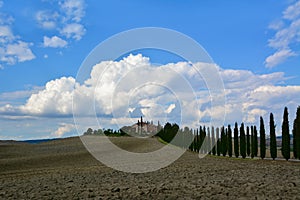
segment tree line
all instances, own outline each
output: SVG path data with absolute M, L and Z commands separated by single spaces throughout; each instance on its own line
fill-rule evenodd
M 260 159 L 265 159 L 267 148 L 265 126 L 263 117 L 260 117 L 259 124 L 259 131 L 256 126 L 245 127 L 244 122 L 239 125 L 236 121 L 233 130 L 230 125 L 219 128 L 210 127 L 201 126 L 195 130 L 186 127 L 180 130 L 178 125 L 168 123 L 158 132 L 157 136 L 167 142 L 195 152 L 206 153 L 214 155 L 233 157 L 231 156 L 246 158 L 247 156 L 253 158 L 258 156 L 258 150 Z M 281 130 L 281 143 L 279 147 L 282 155 L 286 160 L 290 160 L 290 153 L 293 152 L 293 157 L 296 159 L 300 159 L 300 106 L 298 106 L 296 114 L 296 118 L 294 119 L 292 132 L 293 142 L 291 147 L 290 140 L 291 140 L 290 135 L 288 113 L 287 107 L 284 108 L 283 120 Z M 269 149 L 270 155 L 273 160 L 277 158 L 277 149 L 278 151 L 276 133 L 276 127 L 273 113 L 270 113 L 269 124 Z M 258 141 L 258 130 L 260 136 Z
M 265 126 L 263 117 L 260 117 L 259 124 L 259 131 L 256 126 L 246 126 L 241 122 L 240 127 L 236 121 L 233 128 L 229 125 L 227 127 L 223 126 L 219 128 L 201 126 L 197 129 L 194 130 L 187 127 L 180 129 L 176 123 L 172 124 L 168 122 L 160 130 L 156 135 L 166 142 L 170 143 L 195 152 L 206 153 L 214 155 L 233 157 L 231 156 L 246 158 L 247 156 L 253 158 L 258 156 L 258 150 L 260 159 L 264 159 L 268 148 L 270 156 L 273 160 L 277 158 L 278 147 L 277 146 L 278 142 L 276 136 L 276 127 L 273 113 L 270 113 L 269 124 L 269 139 L 266 138 Z M 291 139 L 289 127 L 288 110 L 286 106 L 284 109 L 283 120 L 281 130 L 281 142 L 279 146 L 282 155 L 286 160 L 290 160 L 290 153 L 293 152 L 293 157 L 296 159 L 300 159 L 300 105 L 296 112 L 296 117 L 293 122 L 292 135 L 292 146 L 290 143 Z M 101 129 L 95 130 L 88 128 L 84 135 L 95 135 L 118 136 L 129 136 L 126 132 L 121 129 L 117 130 L 109 129 Z M 258 142 L 258 130 L 260 136 Z M 267 140 L 269 144 L 267 149 Z
M 83 135 L 98 135 L 115 136 L 128 136 L 128 134 L 121 129 L 117 130 L 109 129 L 101 129 L 93 130 L 92 128 L 88 128 L 87 131 L 84 132 Z

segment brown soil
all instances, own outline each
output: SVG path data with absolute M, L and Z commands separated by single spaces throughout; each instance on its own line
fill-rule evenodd
M 300 162 L 295 162 L 243 159 L 207 156 L 201 160 L 196 153 L 187 152 L 179 159 L 168 167 L 152 172 L 141 174 L 134 174 L 117 171 L 107 167 L 96 160 L 86 151 L 78 137 L 36 144 L 16 143 L 12 142 L 0 145 L 0 199 L 128 199 L 244 199 L 300 199 Z M 143 140 L 143 145 L 136 145 L 138 139 L 126 137 L 112 138 L 113 142 L 123 148 L 135 152 L 144 152 L 144 148 L 150 149 L 162 146 L 155 138 Z

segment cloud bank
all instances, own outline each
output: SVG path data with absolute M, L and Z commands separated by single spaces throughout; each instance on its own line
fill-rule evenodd
M 148 120 L 172 121 L 192 126 L 208 123 L 213 118 L 222 124 L 224 119 L 220 112 L 222 104 L 216 103 L 213 108 L 209 91 L 206 87 L 205 81 L 188 62 L 171 63 L 159 66 L 151 64 L 150 59 L 139 54 L 129 56 L 119 61 L 103 61 L 93 67 L 89 78 L 82 83 L 77 83 L 74 77 L 62 77 L 48 82 L 43 89 L 30 95 L 25 104 L 19 106 L 7 104 L 0 107 L 0 113 L 3 117 L 7 116 L 57 118 L 71 118 L 74 110 L 77 116 L 84 118 L 96 116 L 103 120 L 101 126 L 109 127 L 118 122 L 120 126 L 135 122 L 141 113 Z M 281 86 L 280 84 L 286 80 L 285 73 L 255 74 L 247 70 L 230 70 L 217 67 L 224 83 L 225 91 L 218 91 L 226 93 L 226 108 L 225 123 L 244 122 L 248 124 L 256 124 L 260 116 L 268 118 L 270 112 L 274 113 L 280 124 L 284 105 L 295 111 L 300 101 L 300 86 Z M 213 64 L 193 63 L 201 69 L 212 67 Z M 187 79 L 191 85 L 186 84 Z M 61 135 L 58 131 L 55 135 Z M 92 101 L 93 105 L 89 106 Z

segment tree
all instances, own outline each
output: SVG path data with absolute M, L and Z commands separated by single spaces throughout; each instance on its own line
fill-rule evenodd
M 300 160 L 300 107 L 297 108 L 296 119 L 296 141 L 297 149 L 296 147 L 298 157 Z
M 199 153 L 200 148 L 201 144 L 199 143 L 201 143 L 199 133 L 201 136 L 202 128 L 200 125 L 200 129 L 199 132 L 197 128 L 196 133 L 196 135 L 194 145 L 194 151 Z
M 254 128 L 255 127 L 251 126 L 251 158 L 254 158 L 255 154 L 254 153 L 255 146 L 254 148 Z
M 276 125 L 275 127 L 274 117 L 272 113 L 270 115 L 270 153 L 273 160 L 275 160 L 276 157 L 277 159 L 277 151 L 276 136 L 275 131 Z
M 246 140 L 245 136 L 244 123 L 241 123 L 240 130 L 240 151 L 242 158 L 245 158 L 246 156 Z
M 228 148 L 228 153 L 229 157 L 232 157 L 232 131 L 230 125 L 228 125 L 228 130 L 227 128 L 228 132 L 227 130 L 228 140 L 227 144 Z
M 246 146 L 247 156 L 250 156 L 251 151 L 250 140 L 249 126 L 247 126 L 246 129 Z
M 170 143 L 176 135 L 179 129 L 179 127 L 176 123 L 172 124 L 171 124 L 168 122 L 167 122 L 164 127 L 164 128 L 160 130 L 157 134 L 157 136 L 158 136 L 163 140 L 168 143 Z M 177 141 L 173 141 L 173 143 L 178 145 L 180 143 Z M 104 134 L 108 134 L 105 132 L 104 130 Z
M 254 137 L 253 141 L 254 143 L 253 148 L 254 146 L 254 152 L 253 152 L 255 157 L 259 156 L 258 155 L 258 135 L 256 126 L 254 126 Z
M 103 130 L 102 129 L 98 129 L 97 134 L 99 135 L 103 135 Z M 125 135 L 127 135 L 126 133 Z
M 93 129 L 92 128 L 88 128 L 86 132 L 85 131 L 84 135 L 92 135 L 93 133 Z
M 219 128 L 216 128 L 216 132 L 217 144 L 217 155 L 220 156 L 221 152 L 221 143 L 219 135 Z
M 207 148 L 208 154 L 211 154 L 211 139 L 210 130 L 208 126 L 207 131 L 207 141 L 206 139 L 207 143 Z
M 297 159 L 297 158 L 300 159 L 300 106 L 298 106 L 296 113 L 296 117 L 293 124 L 293 150 L 294 158 Z
M 299 158 L 298 157 L 297 147 L 298 149 L 297 144 L 297 138 L 296 140 L 297 134 L 297 126 L 296 119 L 295 119 L 293 124 L 293 128 L 292 132 L 293 136 L 293 154 L 295 159 Z
M 261 159 L 264 159 L 266 154 L 266 138 L 264 125 L 264 121 L 262 117 L 260 117 L 260 155 Z
M 290 159 L 290 138 L 289 127 L 288 114 L 288 110 L 286 106 L 284 109 L 283 121 L 282 126 L 282 147 L 281 149 L 282 155 L 286 160 Z
M 234 131 L 234 150 L 236 158 L 240 157 L 239 156 L 239 145 L 238 130 L 238 126 L 236 121 Z
M 200 133 L 200 135 L 202 143 L 201 144 L 201 148 L 203 151 L 201 152 L 205 154 L 206 152 L 207 154 L 207 144 L 205 143 L 206 137 L 206 128 L 204 125 L 203 130 L 202 137 Z
M 227 150 L 227 139 L 224 126 L 221 128 L 221 141 L 222 155 L 225 156 L 226 156 Z
M 193 134 L 193 130 L 188 128 L 187 126 L 185 129 L 185 131 L 188 131 L 188 135 L 191 142 L 190 146 L 189 147 L 190 151 L 194 151 L 193 147 L 194 148 L 195 135 Z
M 215 155 L 216 155 L 216 142 L 215 137 L 214 128 L 213 125 L 211 131 L 212 145 L 212 154 Z

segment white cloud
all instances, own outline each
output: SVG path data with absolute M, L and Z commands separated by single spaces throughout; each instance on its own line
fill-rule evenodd
M 0 61 L 2 61 L 4 63 L 12 65 L 17 63 L 18 62 L 23 62 L 31 60 L 35 58 L 35 56 L 31 50 L 30 48 L 33 44 L 32 43 L 28 43 L 18 40 L 18 41 L 14 43 L 2 44 L 2 47 L 0 47 Z
M 31 49 L 32 43 L 25 42 L 20 39 L 20 36 L 14 34 L 11 28 L 13 20 L 11 16 L 0 13 L 0 62 L 2 62 L 2 64 L 0 63 L 3 69 L 3 64 L 7 64 L 11 65 L 15 64 L 19 62 L 23 62 L 31 60 L 35 58 L 35 56 L 32 51 Z
M 54 12 L 47 10 L 41 10 L 36 13 L 36 19 L 38 23 L 42 28 L 47 29 L 55 29 L 57 25 L 57 22 L 59 15 L 58 13 L 54 11 Z
M 60 33 L 68 38 L 72 38 L 76 40 L 80 40 L 85 33 L 86 31 L 83 25 L 76 23 L 72 23 L 70 24 L 66 24 L 68 25 L 64 26 L 60 32 Z
M 267 57 L 265 61 L 266 67 L 273 67 L 283 62 L 290 57 L 298 55 L 298 53 L 292 47 L 292 45 L 299 44 L 300 40 L 300 0 L 289 6 L 283 13 L 282 20 L 269 24 L 269 28 L 275 30 L 276 34 L 268 42 L 268 46 L 276 50 L 274 54 Z
M 167 108 L 166 113 L 168 113 L 168 114 L 172 112 L 172 110 L 177 106 L 174 104 L 169 104 L 171 105 Z
M 72 117 L 72 106 L 77 116 L 91 118 L 95 113 L 106 122 L 109 127 L 116 121 L 124 125 L 132 123 L 131 114 L 137 113 L 144 115 L 147 120 L 159 121 L 163 123 L 168 120 L 173 122 L 183 120 L 181 124 L 197 126 L 201 123 L 207 123 L 213 118 L 223 124 L 222 107 L 221 103 L 222 91 L 217 94 L 221 97 L 214 100 L 213 108 L 211 98 L 203 80 L 195 74 L 193 69 L 189 63 L 182 62 L 153 67 L 148 58 L 139 55 L 131 55 L 119 61 L 104 61 L 94 66 L 88 79 L 81 83 L 76 83 L 73 77 L 64 77 L 48 82 L 43 90 L 38 91 L 30 96 L 25 104 L 21 106 L 15 106 L 8 104 L 0 107 L 0 114 L 12 116 L 16 115 L 53 117 Z M 224 82 L 226 98 L 226 110 L 225 123 L 243 122 L 252 124 L 257 122 L 260 116 L 266 117 L 271 112 L 275 113 L 277 123 L 280 123 L 283 106 L 287 106 L 294 111 L 300 102 L 300 86 L 277 86 L 286 80 L 282 72 L 267 74 L 256 74 L 246 70 L 227 70 L 217 67 Z M 205 67 L 212 67 L 211 64 L 196 63 L 195 65 Z M 185 81 L 189 80 L 195 90 L 191 91 Z M 115 120 L 110 120 L 113 114 Z
M 46 36 L 44 36 L 44 47 L 60 48 L 65 47 L 67 45 L 67 41 L 64 40 L 59 37 L 55 36 L 54 36 L 50 38 Z
M 15 37 L 12 32 L 10 27 L 7 25 L 3 25 L 5 26 L 0 26 L 0 41 L 3 43 L 7 41 L 12 41 Z
M 273 67 L 283 62 L 287 59 L 292 56 L 296 56 L 297 55 L 294 51 L 293 53 L 290 49 L 281 49 L 283 50 L 279 50 L 273 54 L 267 57 L 265 61 L 266 65 L 266 67 L 272 68 Z
M 295 19 L 300 16 L 300 1 L 298 1 L 294 4 L 289 6 L 283 13 L 283 18 L 291 20 Z
M 278 20 L 273 22 L 267 27 L 270 29 L 277 30 L 275 31 L 279 30 L 284 27 L 284 22 L 282 20 Z
M 0 93 L 0 99 L 3 100 L 13 100 L 17 99 L 28 98 L 33 94 L 39 92 L 39 91 L 45 89 L 42 87 L 33 87 L 31 88 L 30 88 L 26 90 L 22 90 L 18 91 L 8 92 Z
M 18 43 L 12 44 L 8 44 L 7 47 L 7 53 L 6 53 L 9 57 L 13 57 L 15 61 L 22 62 L 31 60 L 35 58 L 35 56 L 32 52 L 30 48 L 33 44 L 31 43 L 27 43 L 22 41 L 18 41 Z
M 72 115 L 72 100 L 73 90 L 75 86 L 75 79 L 71 77 L 62 77 L 62 78 L 50 81 L 46 85 L 44 90 L 42 90 L 35 94 L 32 94 L 25 105 L 20 107 L 20 111 L 26 114 L 41 115 L 49 116 Z
M 65 0 L 65 1 L 60 3 L 61 8 L 64 13 L 66 14 L 65 21 L 71 20 L 76 22 L 80 22 L 83 17 L 85 14 L 85 5 L 84 0 Z
M 61 123 L 59 128 L 55 131 L 52 133 L 52 137 L 53 136 L 57 138 L 61 138 L 60 137 L 64 136 L 64 134 L 69 132 L 75 129 L 75 128 L 74 124 L 71 124 Z
M 58 7 L 56 8 L 45 10 L 41 10 L 36 13 L 36 19 L 40 27 L 44 29 L 51 29 L 53 34 L 53 30 L 57 31 L 57 37 L 61 39 L 59 47 L 65 46 L 73 39 L 78 41 L 82 38 L 86 31 L 85 27 L 81 21 L 85 14 L 85 9 L 86 5 L 84 0 L 64 0 L 56 2 L 52 2 L 52 7 Z M 44 46 L 49 47 L 58 46 L 56 45 L 45 45 L 45 36 L 44 39 Z M 68 39 L 68 41 L 65 40 Z

